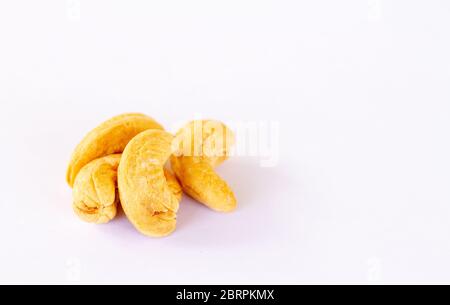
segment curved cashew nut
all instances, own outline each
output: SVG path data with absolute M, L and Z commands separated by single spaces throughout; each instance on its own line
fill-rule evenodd
M 231 189 L 226 182 L 215 173 L 214 168 L 228 158 L 230 154 L 230 149 L 234 142 L 234 133 L 222 123 L 215 121 L 193 121 L 188 124 L 177 133 L 174 143 L 175 147 L 175 152 L 171 159 L 172 168 L 180 182 L 184 191 L 193 198 L 214 210 L 221 212 L 229 212 L 235 209 L 237 204 L 236 199 Z
M 124 151 L 122 157 L 118 170 L 118 183 L 120 196 L 122 207 L 129 220 L 135 227 L 139 231 L 145 235 L 155 237 L 160 237 L 168 235 L 174 231 L 176 226 L 176 212 L 178 210 L 181 192 L 176 195 L 171 191 L 170 186 L 176 182 L 175 178 L 167 179 L 164 173 L 164 166 L 171 154 L 171 147 L 173 139 L 172 135 L 166 132 L 158 130 L 148 130 L 139 134 L 129 142 Z
M 145 115 L 137 113 L 130 113 L 117 116 L 103 123 L 86 135 L 84 139 L 78 145 L 72 155 L 67 172 L 66 178 L 69 185 L 73 186 L 75 179 L 81 168 L 93 160 L 105 156 L 112 154 L 121 153 L 132 138 L 141 132 L 148 129 L 156 129 L 163 130 L 163 127 L 153 119 Z
M 117 212 L 117 204 L 119 200 L 117 192 L 117 170 L 121 157 L 120 153 L 100 158 L 90 162 L 80 170 L 75 180 L 73 188 L 73 208 L 76 214 L 83 220 L 87 222 L 99 223 L 107 223 L 115 217 Z

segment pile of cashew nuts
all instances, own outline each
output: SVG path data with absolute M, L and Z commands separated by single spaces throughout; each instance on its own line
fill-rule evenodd
M 67 172 L 67 182 L 73 189 L 73 208 L 77 216 L 84 221 L 98 224 L 110 222 L 116 215 L 119 204 L 129 220 L 140 233 L 153 237 L 162 237 L 170 234 L 176 229 L 176 216 L 183 192 L 199 202 L 216 211 L 229 212 L 235 209 L 237 204 L 233 192 L 226 182 L 217 175 L 213 169 L 227 159 L 234 142 L 234 133 L 221 122 L 209 120 L 192 121 L 179 130 L 175 136 L 165 131 L 163 127 L 153 119 L 143 114 L 129 113 L 114 117 L 95 128 L 79 143 L 72 155 Z

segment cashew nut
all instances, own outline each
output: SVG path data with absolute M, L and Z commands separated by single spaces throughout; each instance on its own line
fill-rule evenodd
M 233 192 L 226 182 L 218 176 L 214 169 L 218 165 L 227 159 L 230 154 L 230 149 L 234 142 L 234 134 L 227 126 L 222 123 L 215 121 L 193 121 L 188 124 L 177 133 L 174 143 L 174 154 L 171 158 L 171 165 L 184 190 L 188 195 L 216 211 L 223 212 L 229 212 L 235 209 L 237 204 L 236 199 Z
M 118 196 L 117 191 L 117 170 L 121 156 L 120 154 L 114 154 L 97 159 L 92 161 L 82 168 L 76 177 L 73 188 L 73 208 L 76 214 L 83 220 L 87 222 L 99 223 L 106 223 L 113 219 L 116 215 L 117 211 Z
M 137 230 L 146 235 L 156 237 L 160 237 L 168 235 L 174 231 L 176 226 L 176 213 L 178 210 L 181 192 L 177 193 L 170 189 L 170 185 L 177 184 L 175 178 L 167 178 L 164 172 L 164 166 L 171 154 L 171 147 L 173 139 L 172 135 L 164 131 L 158 130 L 149 130 L 142 132 L 131 140 L 126 147 L 123 153 L 118 169 L 118 184 L 122 207 L 127 217 Z
M 76 177 L 81 168 L 93 160 L 105 156 L 112 154 L 121 153 L 132 138 L 141 132 L 148 129 L 155 129 L 164 130 L 161 125 L 151 118 L 142 114 L 134 113 L 130 113 L 117 116 L 103 123 L 86 135 L 86 136 L 76 148 L 72 155 L 67 172 L 66 178 L 69 185 L 73 186 Z

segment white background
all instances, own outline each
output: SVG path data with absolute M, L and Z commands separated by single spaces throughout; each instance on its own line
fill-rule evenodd
M 183 284 L 308 283 L 450 283 L 450 55 L 450 5 L 448 1 L 376 0 L 320 1 L 193 1 L 5 0 L 0 2 L 0 207 L 0 283 L 171 283 Z M 280 122 L 279 161 L 275 167 L 261 168 L 258 157 L 239 157 L 226 162 L 219 170 L 235 191 L 240 205 L 236 213 L 225 215 L 215 213 L 187 198 L 182 202 L 177 231 L 166 239 L 151 239 L 138 234 L 123 215 L 107 225 L 97 226 L 81 222 L 71 211 L 71 191 L 65 182 L 65 170 L 72 150 L 87 131 L 112 115 L 136 110 L 154 116 L 170 130 L 179 122 L 200 117 L 243 122 Z

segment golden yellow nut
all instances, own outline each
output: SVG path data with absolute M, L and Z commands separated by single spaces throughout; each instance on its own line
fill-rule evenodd
M 144 130 L 153 129 L 163 130 L 163 127 L 153 119 L 145 115 L 137 113 L 130 113 L 117 116 L 103 123 L 86 135 L 84 139 L 79 143 L 72 155 L 67 171 L 66 177 L 68 184 L 72 187 L 79 171 L 87 164 L 91 161 L 104 156 L 118 153 L 122 153 L 129 141 L 138 134 Z
M 118 170 L 118 184 L 122 208 L 130 221 L 138 231 L 145 235 L 155 237 L 160 237 L 168 235 L 174 231 L 176 227 L 176 213 L 178 210 L 181 192 L 179 188 L 178 193 L 171 189 L 170 185 L 179 185 L 173 177 L 166 178 L 167 174 L 164 169 L 164 166 L 171 154 L 171 148 L 173 137 L 171 134 L 160 130 L 148 130 L 139 134 L 129 142 L 124 151 L 122 157 Z
M 97 159 L 92 161 L 83 167 L 78 174 L 75 180 L 73 188 L 73 208 L 76 214 L 84 221 L 100 224 L 101 223 L 107 223 L 115 217 L 117 212 L 117 205 L 119 201 L 117 190 L 117 169 L 121 158 L 121 154 L 114 154 Z
M 176 136 L 174 142 L 174 153 L 171 157 L 171 162 L 172 168 L 180 182 L 184 191 L 193 198 L 216 211 L 223 212 L 229 212 L 234 210 L 238 206 L 234 193 L 225 181 L 214 171 L 214 167 L 220 164 L 229 157 L 231 148 L 234 143 L 234 134 L 227 126 L 220 122 L 214 121 L 193 121 L 188 124 L 179 131 Z

